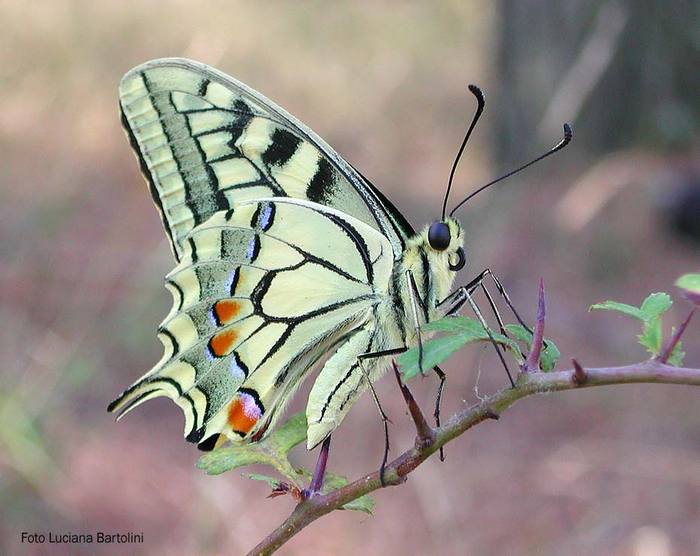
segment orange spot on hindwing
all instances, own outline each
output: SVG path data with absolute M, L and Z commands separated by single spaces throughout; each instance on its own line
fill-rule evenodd
M 229 404 L 227 421 L 232 430 L 240 435 L 245 436 L 254 426 L 263 414 L 263 410 L 262 405 L 259 401 L 256 393 L 252 390 L 247 392 L 242 389 L 235 396 Z
M 220 325 L 226 325 L 233 321 L 236 316 L 240 313 L 241 306 L 239 301 L 231 299 L 225 299 L 216 302 L 212 308 L 212 313 L 216 321 Z
M 233 348 L 238 335 L 237 330 L 226 330 L 213 336 L 209 342 L 209 349 L 212 355 L 216 357 L 222 357 L 228 354 Z

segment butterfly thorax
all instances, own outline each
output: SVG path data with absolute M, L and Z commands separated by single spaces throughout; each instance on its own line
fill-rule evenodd
M 457 273 L 449 267 L 455 264 L 458 250 L 463 247 L 464 238 L 462 228 L 458 221 L 448 217 L 445 221 L 450 231 L 450 241 L 447 249 L 439 250 L 432 247 L 428 238 L 429 225 L 408 240 L 404 252 L 394 265 L 391 282 L 389 286 L 389 297 L 395 310 L 383 313 L 393 317 L 393 323 L 386 323 L 387 327 L 395 328 L 397 333 L 406 345 L 415 345 L 417 341 L 413 304 L 415 300 L 418 323 L 423 324 L 440 318 L 446 311 L 447 307 L 438 307 L 439 303 L 448 296 Z M 415 288 L 410 282 L 412 276 Z

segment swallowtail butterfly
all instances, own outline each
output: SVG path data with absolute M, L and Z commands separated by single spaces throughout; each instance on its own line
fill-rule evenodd
M 446 215 L 417 233 L 388 199 L 316 134 L 260 93 L 206 65 L 183 59 L 160 59 L 138 66 L 125 75 L 119 89 L 122 120 L 161 217 L 177 263 L 164 282 L 173 297 L 173 307 L 157 331 L 165 351 L 161 361 L 110 404 L 109 409 L 123 415 L 145 401 L 161 396 L 170 397 L 185 413 L 185 438 L 208 450 L 226 441 L 256 441 L 269 432 L 299 385 L 325 354 L 331 354 L 316 376 L 306 405 L 308 449 L 318 445 L 336 429 L 361 393 L 388 368 L 391 356 L 419 342 L 418 327 L 453 311 L 465 302 L 465 287 L 450 293 L 456 272 L 464 266 L 463 231 L 457 219 Z

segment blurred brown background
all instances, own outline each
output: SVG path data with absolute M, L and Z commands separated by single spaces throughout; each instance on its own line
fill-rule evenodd
M 474 106 L 465 84 L 476 81 L 487 92 L 487 111 L 460 166 L 453 203 L 474 187 L 557 142 L 565 120 L 573 122 L 576 139 L 566 151 L 480 197 L 459 213 L 467 230 L 469 265 L 458 279 L 464 281 L 486 266 L 497 271 L 523 314 L 533 319 L 537 279 L 545 277 L 548 296 L 547 332 L 561 347 L 564 367 L 573 355 L 589 366 L 630 363 L 646 357 L 635 343 L 637 324 L 612 314 L 586 312 L 589 304 L 609 298 L 637 304 L 651 291 L 670 291 L 677 300 L 667 321 L 677 323 L 688 311 L 671 284 L 681 273 L 699 270 L 700 165 L 697 136 L 700 125 L 698 4 L 694 1 L 545 2 L 535 1 L 408 3 L 374 2 L 212 3 L 75 1 L 31 3 L 0 1 L 0 350 L 0 554 L 105 554 L 199 555 L 242 554 L 281 522 L 294 506 L 291 498 L 266 499 L 267 487 L 232 474 L 209 478 L 193 467 L 199 453 L 182 439 L 182 413 L 166 399 L 148 403 L 117 425 L 105 411 L 107 403 L 161 357 L 154 330 L 171 305 L 161 279 L 173 264 L 156 212 L 119 125 L 116 94 L 119 79 L 130 67 L 157 56 L 186 56 L 211 64 L 257 88 L 306 122 L 385 191 L 417 226 L 436 217 L 452 159 Z M 700 554 L 700 391 L 689 387 L 627 386 L 565 393 L 525 400 L 496 422 L 485 423 L 448 446 L 446 463 L 430 460 L 402 487 L 377 493 L 375 518 L 341 511 L 313 524 L 284 547 L 282 554 L 582 554 L 647 555 Z M 354 477 L 378 467 L 383 444 L 381 424 L 369 399 L 361 400 L 335 436 L 330 468 Z M 446 415 L 475 400 L 475 384 L 482 394 L 507 384 L 489 349 L 469 348 L 447 363 Z M 144 531 L 145 544 L 125 547 L 21 545 L 20 532 L 91 532 Z M 392 378 L 376 386 L 391 419 L 393 455 L 412 442 L 412 429 Z M 686 334 L 687 365 L 700 366 L 699 322 Z M 431 406 L 436 384 L 432 376 L 412 386 L 423 404 Z M 316 457 L 299 448 L 295 458 L 310 466 Z M 291 409 L 303 408 L 303 390 Z

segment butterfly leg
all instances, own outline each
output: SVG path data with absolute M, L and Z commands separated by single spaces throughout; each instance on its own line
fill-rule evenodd
M 503 335 L 508 336 L 507 330 L 505 329 L 505 325 L 503 320 L 498 309 L 490 292 L 482 280 L 479 284 L 478 287 L 483 293 L 486 298 L 491 310 L 495 317 L 500 331 Z M 469 293 L 472 294 L 476 288 Z
M 486 298 L 488 303 L 495 318 L 499 327 L 500 333 L 506 337 L 510 338 L 505 326 L 504 322 L 498 309 L 490 292 L 482 281 L 478 286 L 478 287 L 483 293 Z M 523 358 L 527 356 L 521 351 L 521 355 Z M 476 290 L 476 286 L 475 288 L 472 291 Z
M 391 422 L 385 413 L 383 409 L 369 377 L 362 363 L 363 360 L 394 355 L 407 351 L 406 346 L 397 348 L 362 354 L 358 356 L 358 362 L 361 370 L 368 385 L 383 422 L 385 437 L 385 444 L 382 462 L 380 468 L 380 481 L 382 486 L 386 486 L 384 475 L 390 446 L 389 441 L 388 423 Z
M 510 372 L 501 348 L 495 340 L 485 319 L 472 297 L 470 290 L 473 291 L 479 284 L 483 277 L 478 280 L 474 280 L 465 286 L 459 288 L 438 304 L 439 307 L 444 304 L 449 304 L 449 308 L 446 313 L 448 315 L 453 315 L 457 313 L 465 303 L 469 304 L 488 336 L 491 343 L 496 351 L 499 358 L 506 372 L 512 386 L 515 387 L 515 383 Z
M 481 286 L 485 292 L 487 291 L 483 282 L 483 278 L 489 276 L 495 285 L 497 290 L 508 307 L 519 324 L 531 334 L 533 333 L 532 328 L 526 324 L 519 314 L 511 300 L 510 297 L 500 281 L 492 271 L 487 268 L 480 275 L 482 278 Z M 548 345 L 546 339 L 543 339 L 543 347 L 547 349 Z M 521 352 L 522 356 L 527 356 Z
M 423 348 L 417 309 L 418 302 L 425 311 L 425 305 L 419 293 L 413 274 L 407 270 L 407 276 L 409 283 L 409 291 L 411 295 L 412 308 L 414 320 L 414 324 L 418 340 L 419 356 L 419 368 L 422 375 L 424 375 L 423 364 Z M 435 366 L 433 369 L 440 380 L 434 414 L 436 421 L 436 425 L 440 427 L 440 406 L 446 375 L 439 367 Z M 444 462 L 444 451 L 442 447 L 440 449 L 440 460 Z
M 490 341 L 494 347 L 503 366 L 507 374 L 512 387 L 515 387 L 515 384 L 504 356 L 501 348 L 495 340 L 485 320 L 478 307 L 469 293 L 465 292 L 467 300 L 488 335 Z
M 487 268 L 478 275 L 476 281 L 485 288 L 483 285 L 483 281 L 486 276 L 490 277 L 504 301 L 516 319 L 519 324 L 529 331 L 532 332 L 529 326 L 523 321 L 502 284 L 499 279 L 495 276 L 491 270 Z
M 330 446 L 331 434 L 322 442 L 317 462 L 309 487 L 302 492 L 303 498 L 308 498 L 321 493 L 325 475 Z
M 490 294 L 484 283 L 484 279 L 488 276 L 493 282 L 496 287 L 498 292 L 515 318 L 518 323 L 531 334 L 533 333 L 531 327 L 525 323 L 516 309 L 502 283 L 491 270 L 487 268 L 478 275 L 470 284 L 474 284 L 470 290 L 470 294 L 479 286 L 484 293 L 498 322 L 502 332 L 505 336 L 510 337 L 504 327 L 503 322 Z M 547 341 L 543 340 L 544 349 L 548 347 Z M 526 357 L 526 355 L 521 351 L 521 356 Z
M 440 413 L 441 403 L 444 387 L 447 378 L 445 373 L 437 365 L 433 369 L 440 381 L 437 394 L 434 412 L 434 417 L 438 428 L 441 424 Z M 379 402 L 378 398 L 374 389 L 370 386 L 372 389 L 372 393 L 383 420 L 385 427 L 385 450 L 381 468 L 380 469 L 380 479 L 384 486 L 384 471 L 386 463 L 388 459 L 389 442 L 387 422 L 391 422 L 383 411 Z M 401 347 L 372 353 L 368 353 L 358 356 L 358 359 L 366 359 L 399 354 L 407 351 L 408 347 Z M 445 461 L 444 451 L 442 447 L 440 449 L 440 460 Z
M 437 427 L 440 427 L 441 423 L 440 416 L 441 401 L 442 399 L 443 391 L 446 380 L 446 374 L 437 366 L 432 368 L 437 375 L 440 381 L 436 398 L 434 413 L 435 422 Z M 440 447 L 440 461 L 445 461 L 445 457 L 443 447 Z

